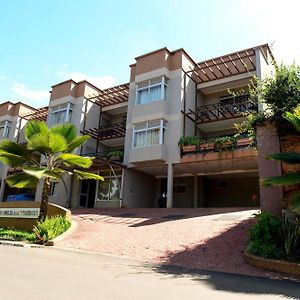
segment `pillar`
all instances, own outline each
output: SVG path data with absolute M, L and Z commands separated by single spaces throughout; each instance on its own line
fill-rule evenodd
M 194 208 L 197 208 L 198 206 L 198 176 L 196 175 L 194 175 L 194 191 L 193 196 L 194 204 Z
M 279 139 L 277 132 L 277 128 L 273 125 L 268 126 L 259 126 L 257 129 L 258 157 L 258 161 L 259 175 L 260 180 L 273 176 L 279 176 L 282 174 L 281 163 L 277 161 L 265 159 L 267 155 L 280 152 L 280 148 Z M 260 184 L 260 201 L 262 209 L 274 214 L 279 215 L 281 214 L 282 205 L 283 193 L 282 187 L 278 187 L 273 186 L 269 187 L 264 187 Z
M 0 194 L 0 202 L 3 202 L 4 198 L 3 200 L 4 195 L 5 185 L 5 180 L 3 179 L 1 179 Z
M 172 208 L 173 206 L 173 180 L 174 174 L 173 167 L 172 163 L 169 163 L 168 165 L 168 169 L 167 186 L 167 208 Z

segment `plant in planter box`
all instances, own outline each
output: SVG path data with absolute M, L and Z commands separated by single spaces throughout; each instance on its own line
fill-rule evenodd
M 182 137 L 181 137 L 178 143 L 179 146 L 182 147 L 182 151 L 185 152 L 195 152 L 199 146 L 201 142 L 201 141 L 198 137 L 194 136 L 184 136 Z
M 210 151 L 214 150 L 214 140 L 210 139 L 205 139 L 207 140 L 203 141 L 202 142 L 200 145 L 200 150 L 205 153 L 209 151 Z
M 116 161 L 120 161 L 123 157 L 123 152 L 119 150 L 116 150 L 108 152 L 106 156 L 108 160 Z
M 225 136 L 223 137 L 219 137 L 215 138 L 214 142 L 215 150 L 219 152 L 225 150 L 232 150 L 236 147 L 237 141 L 236 137 L 232 136 Z

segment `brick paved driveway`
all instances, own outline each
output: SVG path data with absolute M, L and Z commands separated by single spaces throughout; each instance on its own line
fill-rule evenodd
M 235 273 L 274 277 L 274 274 L 251 267 L 244 262 L 242 254 L 245 248 L 246 240 L 246 233 L 249 227 L 254 221 L 254 214 L 257 210 L 233 208 L 221 208 L 203 209 L 84 209 L 72 210 L 72 217 L 78 226 L 75 232 L 55 244 L 59 247 L 86 250 L 99 253 L 133 258 L 147 262 L 177 265 Z

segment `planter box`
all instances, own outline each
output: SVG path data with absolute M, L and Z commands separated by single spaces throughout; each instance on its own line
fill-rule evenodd
M 241 138 L 243 139 L 238 139 L 237 142 L 237 146 L 239 147 L 248 146 L 252 143 L 252 139 L 250 138 Z
M 200 150 L 203 151 L 213 150 L 214 148 L 214 144 L 212 143 L 205 143 L 200 145 Z
M 121 157 L 117 156 L 111 156 L 109 159 L 109 160 L 114 161 L 121 161 Z
M 182 146 L 182 150 L 184 153 L 195 152 L 196 152 L 197 148 L 195 145 L 189 145 L 185 146 Z
M 300 264 L 281 260 L 276 260 L 264 258 L 244 252 L 244 258 L 247 263 L 253 266 L 264 269 L 277 272 L 284 273 L 291 275 L 293 275 L 300 276 Z

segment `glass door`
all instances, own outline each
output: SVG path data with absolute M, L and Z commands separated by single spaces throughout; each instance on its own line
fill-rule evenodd
M 79 198 L 79 207 L 83 208 L 87 208 L 88 206 L 88 199 L 90 184 L 90 182 L 86 180 L 82 180 L 81 183 L 80 193 Z

